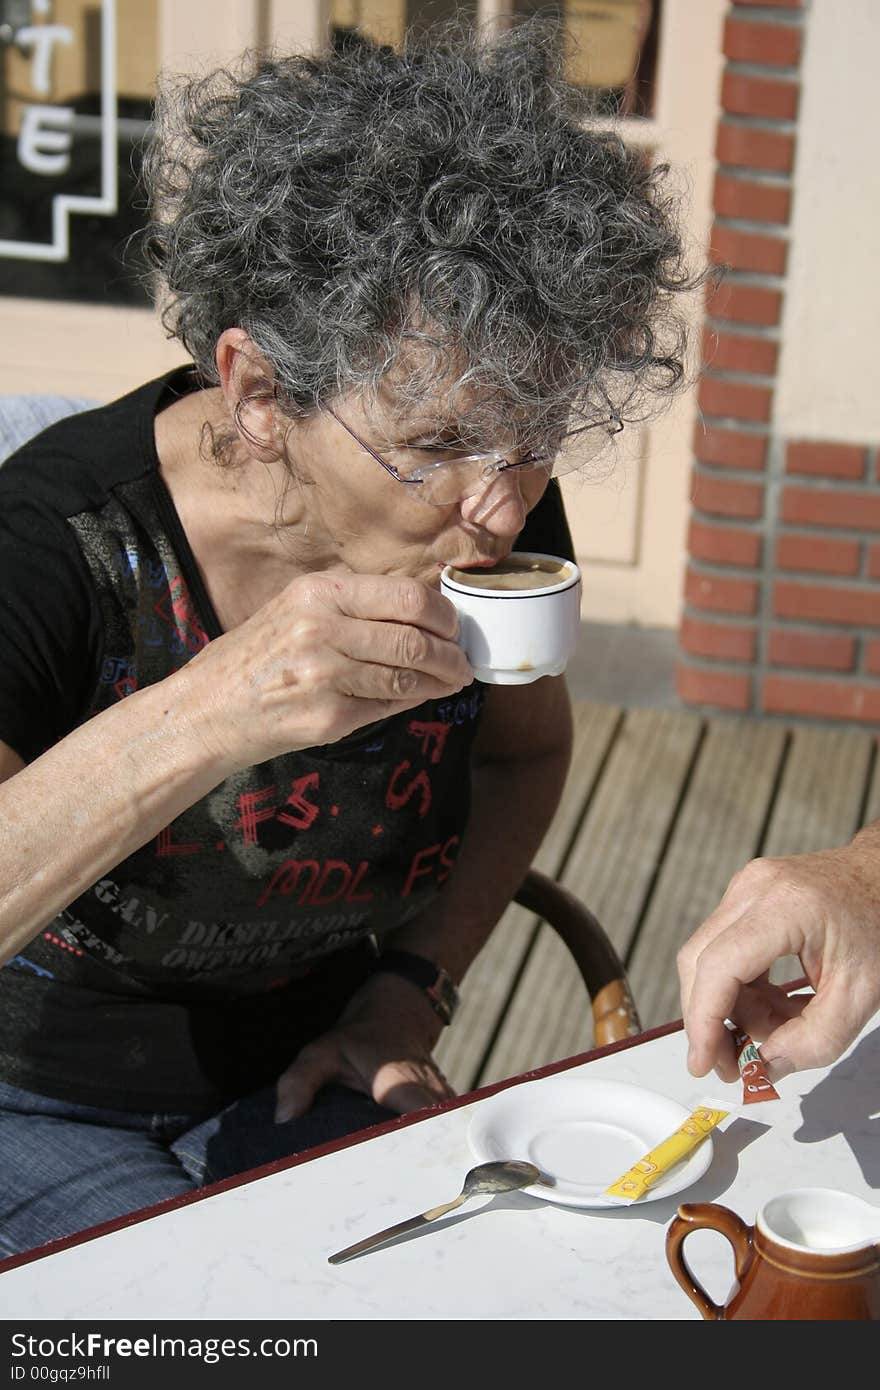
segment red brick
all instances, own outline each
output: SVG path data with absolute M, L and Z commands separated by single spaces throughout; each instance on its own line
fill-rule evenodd
M 807 534 L 789 534 L 778 537 L 775 556 L 777 568 L 784 570 L 802 570 L 851 576 L 857 575 L 859 571 L 861 546 L 857 541 L 823 537 Z
M 874 544 L 868 546 L 868 573 L 869 577 L 876 579 L 880 578 L 880 545 Z
M 722 121 L 718 127 L 715 150 L 717 161 L 723 165 L 745 167 L 779 173 L 790 173 L 794 164 L 795 140 L 793 135 Z
M 791 188 L 786 184 L 754 181 L 718 171 L 714 180 L 713 203 L 716 214 L 720 216 L 760 222 L 787 224 L 790 218 L 791 204 Z
M 751 679 L 748 675 L 715 671 L 678 664 L 676 674 L 676 686 L 679 697 L 687 704 L 745 711 L 750 707 L 752 686 Z
M 816 583 L 798 583 L 790 581 L 778 581 L 774 587 L 773 600 L 773 612 L 777 617 L 871 627 L 880 627 L 880 589 L 869 587 L 823 585 Z
M 867 671 L 871 674 L 876 675 L 880 675 L 880 641 L 874 640 L 865 643 L 865 666 Z
M 844 671 L 851 671 L 855 666 L 856 642 L 854 638 L 845 635 L 815 633 L 802 630 L 781 628 L 771 630 L 769 637 L 769 663 L 775 665 Z
M 762 690 L 762 705 L 765 712 L 795 714 L 869 723 L 880 723 L 880 687 L 850 682 L 810 680 L 791 676 L 772 675 L 765 678 Z
M 709 415 L 761 422 L 769 421 L 772 409 L 772 390 L 766 387 L 736 382 L 704 374 L 699 386 L 698 395 L 699 406 Z
M 862 446 L 811 441 L 793 441 L 788 443 L 786 450 L 786 472 L 794 474 L 801 474 L 850 479 L 860 479 L 865 476 L 866 464 L 866 451 Z
M 711 317 L 766 326 L 776 325 L 780 318 L 782 295 L 778 290 L 735 283 L 728 281 L 708 290 L 706 297 L 706 313 Z
M 712 564 L 741 566 L 747 568 L 756 568 L 761 560 L 762 539 L 759 534 L 742 528 L 716 525 L 709 522 L 692 518 L 689 524 L 687 546 L 689 554 L 694 558 Z
M 757 611 L 759 588 L 758 582 L 752 580 L 705 574 L 689 568 L 685 578 L 685 602 L 693 607 L 703 611 L 733 613 L 752 615 Z
M 716 263 L 729 265 L 733 269 L 781 276 L 785 274 L 788 244 L 784 238 L 743 232 L 717 223 L 713 227 L 710 239 L 710 258 Z
M 702 473 L 695 470 L 691 488 L 691 503 L 696 510 L 718 516 L 746 519 L 756 519 L 762 517 L 764 504 L 764 487 L 762 483 L 744 482 L 710 473 Z
M 686 616 L 681 621 L 679 636 L 680 644 L 684 650 L 694 655 L 728 661 L 739 661 L 750 662 L 754 660 L 756 644 L 756 629 L 752 626 L 742 626 L 705 622 Z
M 743 334 L 719 333 L 707 328 L 703 336 L 703 362 L 709 369 L 731 371 L 771 376 L 775 373 L 779 346 L 774 340 Z
M 755 434 L 704 426 L 699 420 L 694 428 L 693 451 L 697 458 L 708 464 L 753 470 L 763 470 L 766 462 L 767 440 L 763 434 Z
M 848 492 L 817 488 L 809 489 L 789 485 L 784 490 L 782 502 L 782 520 L 789 523 L 815 525 L 828 529 L 838 527 L 868 531 L 880 531 L 880 492 L 856 491 Z
M 725 56 L 733 61 L 761 64 L 777 67 L 793 67 L 798 65 L 801 51 L 801 29 L 795 26 L 746 22 L 730 17 L 724 25 L 723 50 Z
M 796 120 L 798 110 L 800 87 L 797 82 L 760 78 L 727 70 L 723 76 L 721 100 L 722 108 L 732 114 L 773 119 Z

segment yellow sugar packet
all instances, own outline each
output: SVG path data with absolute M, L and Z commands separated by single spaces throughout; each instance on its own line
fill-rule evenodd
M 641 1197 L 676 1164 L 689 1155 L 731 1111 L 702 1105 L 695 1109 L 675 1131 L 651 1150 L 605 1190 L 603 1195 L 624 1203 L 632 1202 Z

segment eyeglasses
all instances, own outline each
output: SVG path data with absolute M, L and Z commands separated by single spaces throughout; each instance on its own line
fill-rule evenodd
M 561 437 L 557 451 L 542 454 L 528 453 L 522 460 L 512 461 L 505 455 L 497 452 L 464 454 L 439 458 L 427 463 L 418 464 L 417 456 L 426 452 L 425 447 L 401 447 L 386 451 L 399 462 L 389 462 L 357 434 L 330 406 L 325 404 L 321 407 L 396 481 L 413 489 L 413 494 L 430 505 L 447 506 L 461 502 L 480 492 L 498 475 L 509 470 L 542 471 L 554 478 L 568 473 L 597 457 L 612 437 L 624 429 L 623 423 L 613 411 L 607 418 L 568 432 Z M 583 441 L 572 447 L 574 440 Z

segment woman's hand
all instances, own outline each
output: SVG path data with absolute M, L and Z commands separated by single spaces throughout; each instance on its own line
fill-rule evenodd
M 429 1003 L 413 985 L 390 974 L 380 973 L 370 977 L 351 999 L 333 1029 L 304 1046 L 277 1083 L 277 1122 L 300 1117 L 308 1111 L 319 1088 L 334 1081 L 371 1097 L 378 1103 L 403 1114 L 450 1098 L 455 1094 L 430 1056 L 443 1026 Z
M 830 1065 L 845 1051 L 880 1004 L 880 839 L 874 827 L 844 847 L 791 857 L 753 860 L 733 878 L 719 906 L 683 946 L 678 957 L 683 1020 L 689 1041 L 688 1067 L 698 1077 L 714 1068 L 722 1080 L 731 1081 L 738 1077 L 733 1047 L 724 1019 L 729 1018 L 761 1044 L 761 1053 L 773 1080 L 795 1070 Z M 775 960 L 787 955 L 797 955 L 816 994 L 787 996 L 784 986 L 770 984 L 767 973 Z
M 298 577 L 242 624 L 209 644 L 173 681 L 184 681 L 197 698 L 200 731 L 212 751 L 235 768 L 253 765 L 288 751 L 331 743 L 376 720 L 460 690 L 474 678 L 470 665 L 457 643 L 457 614 L 447 599 L 418 580 L 402 577 L 357 575 L 344 569 Z

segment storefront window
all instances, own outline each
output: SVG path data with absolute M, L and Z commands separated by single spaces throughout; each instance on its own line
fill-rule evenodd
M 330 7 L 331 40 L 336 43 L 343 42 L 347 33 L 357 32 L 377 41 L 394 45 L 399 43 L 407 29 L 420 30 L 435 22 L 456 18 L 472 22 L 477 16 L 476 0 L 459 3 L 455 0 L 331 0 Z
M 138 237 L 146 213 L 139 178 L 144 143 L 149 134 L 159 56 L 160 0 L 0 0 L 0 295 L 63 299 L 123 305 L 149 303 Z M 651 116 L 661 0 L 463 0 L 328 0 L 329 39 L 340 44 L 350 34 L 362 34 L 381 42 L 398 44 L 409 27 L 416 30 L 446 19 L 480 22 L 536 13 L 557 14 L 575 41 L 568 76 L 597 91 L 599 113 Z M 270 9 L 263 0 L 253 13 L 269 22 Z
M 145 0 L 117 5 L 111 0 L 0 0 L 0 294 L 121 304 L 148 303 L 139 254 L 131 238 L 144 223 L 137 188 L 143 142 L 149 130 L 158 61 L 158 0 Z
M 514 13 L 521 16 L 537 13 L 557 15 L 571 36 L 574 48 L 569 65 L 569 76 L 574 82 L 596 90 L 598 111 L 612 115 L 650 117 L 654 108 L 654 85 L 661 0 L 564 0 L 560 3 L 547 4 L 545 0 L 513 0 Z

